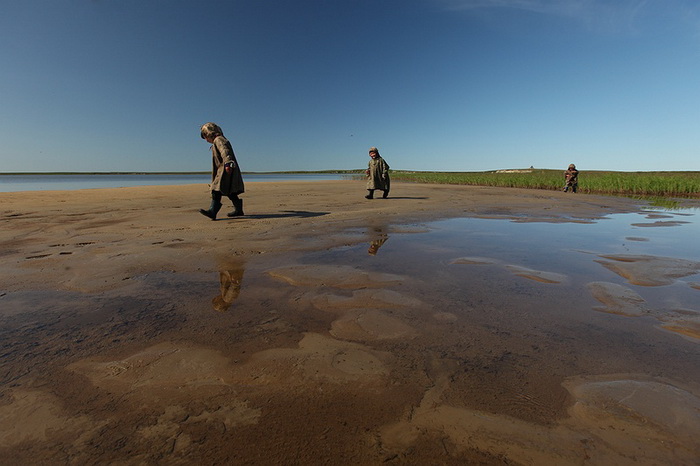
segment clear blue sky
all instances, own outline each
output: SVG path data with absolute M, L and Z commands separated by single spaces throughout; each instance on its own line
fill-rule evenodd
M 376 145 L 393 169 L 471 171 L 525 167 L 564 168 L 573 161 L 582 170 L 700 170 L 700 1 L 694 0 L 255 0 L 226 1 L 104 0 L 0 0 L 0 172 L 35 171 L 209 171 L 208 144 L 199 138 L 199 125 L 210 120 L 222 126 L 244 171 L 348 169 L 366 167 L 368 147 Z

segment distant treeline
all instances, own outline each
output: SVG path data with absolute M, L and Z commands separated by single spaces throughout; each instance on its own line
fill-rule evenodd
M 578 178 L 578 191 L 582 193 L 613 194 L 640 196 L 684 197 L 700 197 L 700 172 L 627 172 L 605 171 L 581 171 Z M 563 170 L 539 169 L 524 169 L 520 170 L 505 170 L 482 172 L 424 172 L 395 170 L 390 173 L 393 180 L 429 183 L 543 189 L 550 190 L 562 190 L 564 183 Z

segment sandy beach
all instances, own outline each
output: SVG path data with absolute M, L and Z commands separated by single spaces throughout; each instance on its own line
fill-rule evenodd
M 567 275 L 496 260 L 487 250 L 464 251 L 443 264 L 445 277 L 485 265 L 458 285 L 440 286 L 442 275 L 420 276 L 422 251 L 408 249 L 402 253 L 416 259 L 401 269 L 381 261 L 387 235 L 421 235 L 434 221 L 464 217 L 519 222 L 566 224 L 597 222 L 612 214 L 643 212 L 647 203 L 627 198 L 532 190 L 394 183 L 390 199 L 366 200 L 363 181 L 248 183 L 244 197 L 246 217 L 226 219 L 227 204 L 214 222 L 196 212 L 209 204 L 206 185 L 164 186 L 72 191 L 0 193 L 0 336 L 0 460 L 17 464 L 647 464 L 697 464 L 700 427 L 700 319 L 686 306 L 671 319 L 634 294 L 635 286 L 683 285 L 683 292 L 700 294 L 697 262 L 598 253 L 601 273 L 627 280 L 622 287 L 605 279 L 580 284 L 576 270 Z M 590 290 L 573 312 L 565 317 L 555 313 L 565 299 L 559 290 Z M 670 229 L 683 217 L 645 220 Z M 491 301 L 489 296 L 510 294 L 511 309 Z M 601 328 L 619 335 L 613 342 Z M 491 275 L 504 278 L 498 283 L 485 279 Z

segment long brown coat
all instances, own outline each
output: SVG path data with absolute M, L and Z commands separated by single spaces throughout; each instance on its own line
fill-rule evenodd
M 217 136 L 211 147 L 212 151 L 212 176 L 211 191 L 219 191 L 224 195 L 237 195 L 244 192 L 244 185 L 240 168 L 238 164 L 230 142 L 224 136 Z M 231 173 L 226 173 L 225 166 L 228 163 L 232 163 L 232 169 Z
M 374 158 L 370 159 L 368 166 L 367 175 L 368 173 L 367 189 L 390 190 L 389 166 L 381 156 L 377 156 Z

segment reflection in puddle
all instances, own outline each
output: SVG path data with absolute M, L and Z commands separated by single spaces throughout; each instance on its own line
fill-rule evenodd
M 368 249 L 368 254 L 373 256 L 376 255 L 381 246 L 387 241 L 389 237 L 387 233 L 385 233 L 386 228 L 376 228 L 370 233 L 373 238 Z
M 381 238 L 376 240 L 375 240 L 370 243 L 370 247 L 368 249 L 368 254 L 371 255 L 376 255 L 380 247 L 388 240 L 388 236 L 385 236 Z
M 224 312 L 228 310 L 232 304 L 239 296 L 244 273 L 244 269 L 243 264 L 239 266 L 230 268 L 219 272 L 220 294 L 212 299 L 212 307 L 218 312 Z
M 289 463 L 330 463 L 340 457 L 355 458 L 357 464 L 428 464 L 437 462 L 469 464 L 695 464 L 700 456 L 700 309 L 700 251 L 693 247 L 700 226 L 690 214 L 673 229 L 638 226 L 640 219 L 677 218 L 672 212 L 659 216 L 645 213 L 612 216 L 596 222 L 550 223 L 471 218 L 440 221 L 428 225 L 358 229 L 324 237 L 324 243 L 344 245 L 312 252 L 262 255 L 218 268 L 218 284 L 209 270 L 190 274 L 157 273 L 131 278 L 121 288 L 94 295 L 74 293 L 7 293 L 2 298 L 0 420 L 0 455 L 30 464 L 65 456 L 91 463 Z M 245 270 L 245 293 L 240 291 Z

